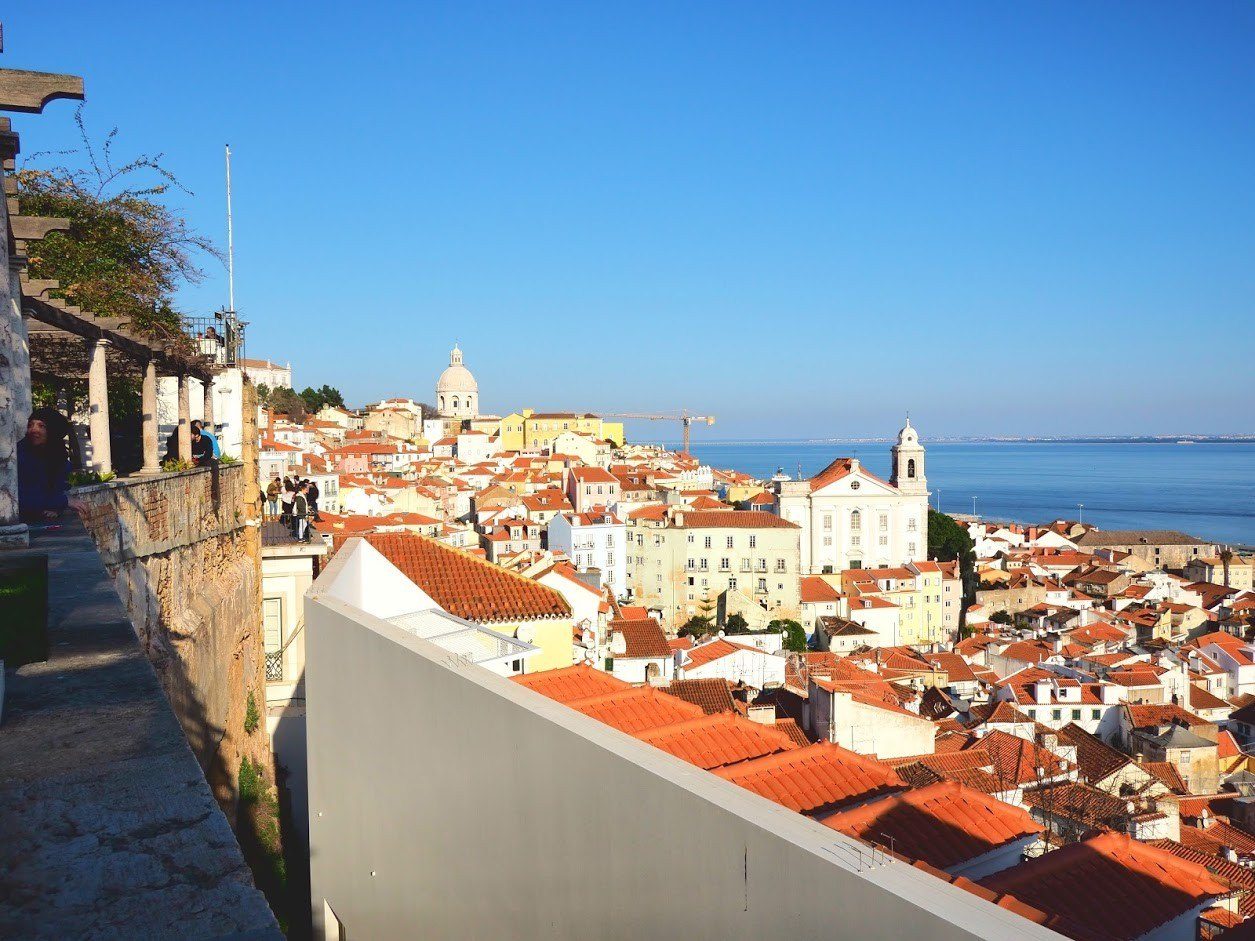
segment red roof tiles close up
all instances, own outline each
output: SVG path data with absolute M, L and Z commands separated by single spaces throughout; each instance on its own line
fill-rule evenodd
M 805 814 L 817 814 L 841 808 L 846 805 L 904 789 L 905 785 L 891 767 L 871 757 L 860 755 L 830 743 L 819 743 L 771 756 L 744 762 L 715 772 L 726 779 L 788 808 Z

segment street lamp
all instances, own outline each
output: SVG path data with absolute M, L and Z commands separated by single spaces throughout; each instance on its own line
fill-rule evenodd
M 1083 524 L 1083 511 L 1084 503 L 1078 503 L 1078 522 Z

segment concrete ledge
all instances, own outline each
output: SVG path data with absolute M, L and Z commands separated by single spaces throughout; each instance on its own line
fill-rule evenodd
M 50 576 L 50 661 L 8 671 L 5 722 L 0 728 L 0 844 L 0 937 L 41 939 L 180 938 L 189 941 L 235 937 L 276 941 L 283 937 L 261 893 L 255 887 L 234 836 L 211 792 L 150 664 L 141 649 L 109 575 L 84 528 L 70 515 L 59 528 L 34 527 L 31 549 L 48 553 Z

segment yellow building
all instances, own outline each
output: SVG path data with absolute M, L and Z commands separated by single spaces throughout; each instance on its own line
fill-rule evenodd
M 954 593 L 946 590 L 947 569 L 935 563 L 928 562 L 901 567 L 870 569 L 849 569 L 837 574 L 820 576 L 849 598 L 873 596 L 889 602 L 898 609 L 898 631 L 896 643 L 911 646 L 922 646 L 951 640 L 953 618 L 947 618 L 946 603 L 954 604 Z
M 590 413 L 538 413 L 531 409 L 524 409 L 500 418 L 500 441 L 502 450 L 513 451 L 549 449 L 561 433 L 568 432 L 611 441 L 615 446 L 622 446 L 625 439 L 623 424 L 619 422 L 603 422 L 600 417 Z

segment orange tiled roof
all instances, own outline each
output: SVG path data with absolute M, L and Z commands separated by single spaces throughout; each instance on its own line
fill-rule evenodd
M 702 708 L 675 697 L 666 695 L 651 687 L 633 687 L 629 689 L 567 702 L 568 706 L 606 724 L 633 735 L 645 731 L 703 716 Z
M 723 713 L 715 715 L 707 715 L 638 733 L 638 738 L 697 766 L 709 770 L 797 748 L 788 735 L 771 727 L 750 721 L 733 713 Z
M 743 650 L 758 653 L 763 653 L 756 648 L 734 643 L 724 638 L 717 638 L 706 643 L 698 645 L 687 652 L 683 665 L 685 669 L 694 669 Z
M 672 656 L 672 651 L 665 634 L 659 624 L 653 618 L 633 619 L 620 618 L 611 621 L 608 628 L 609 634 L 619 633 L 623 636 L 626 646 L 625 652 L 619 656 L 627 658 L 668 658 Z
M 958 865 L 1013 841 L 1041 833 L 1043 828 L 1026 811 L 956 782 L 944 781 L 836 813 L 823 821 L 825 825 L 853 837 L 890 848 L 896 852 L 944 869 Z
M 903 789 L 905 785 L 891 767 L 873 758 L 857 754 L 831 743 L 819 743 L 714 771 L 720 776 L 790 809 L 807 814 L 816 814 L 837 809 L 846 805 Z
M 510 678 L 515 682 L 561 703 L 565 703 L 631 688 L 629 684 L 605 672 L 581 664 L 574 666 L 549 670 L 533 674 L 520 675 Z
M 450 614 L 480 623 L 507 622 L 571 616 L 571 608 L 562 595 L 555 590 L 432 539 L 412 533 L 373 533 L 363 537 L 377 550 Z
M 770 528 L 799 529 L 799 525 L 771 513 L 762 511 L 722 510 L 701 510 L 683 512 L 683 528 Z
M 707 715 L 725 712 L 736 712 L 728 681 L 722 678 L 695 678 L 674 681 L 664 689 L 669 694 L 700 706 Z
M 800 579 L 801 603 L 831 603 L 840 600 L 841 596 L 840 592 L 828 582 L 819 576 L 804 576 Z
M 1196 864 L 1163 850 L 1112 831 L 1069 845 L 981 880 L 981 885 L 996 892 L 1012 894 L 1022 902 L 1115 941 L 1132 941 L 1213 898 L 1229 894 L 1230 886 Z

